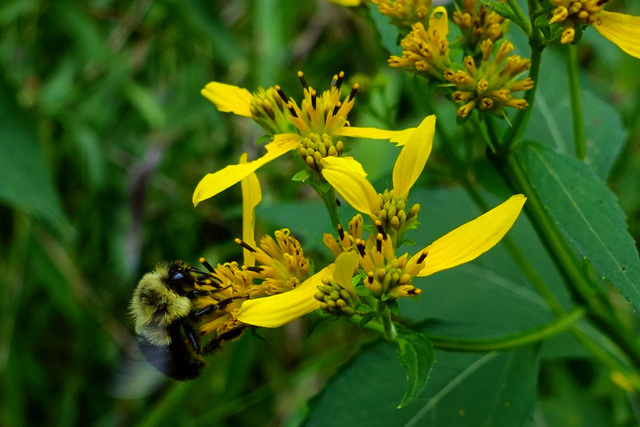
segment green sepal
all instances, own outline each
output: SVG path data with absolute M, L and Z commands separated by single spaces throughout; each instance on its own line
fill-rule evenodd
M 365 304 L 360 304 L 362 303 L 358 304 L 357 304 L 355 308 L 358 313 L 363 314 L 367 314 L 372 312 L 372 308 L 369 306 Z
M 372 320 L 377 317 L 378 313 L 372 312 L 368 313 L 366 313 L 360 321 L 359 324 L 360 327 L 364 326 Z
M 374 297 L 373 293 L 365 286 L 363 285 L 364 286 L 359 286 L 355 287 L 356 296 L 357 295 L 361 297 Z
M 297 173 L 292 177 L 292 181 L 300 182 L 304 182 L 311 177 L 311 175 L 308 170 L 304 169 L 306 170 L 302 170 Z
M 398 336 L 396 340 L 398 344 L 398 355 L 400 362 L 407 372 L 408 384 L 404 397 L 398 406 L 398 409 L 406 407 L 420 394 L 427 384 L 435 359 L 434 349 L 430 341 L 422 334 L 411 329 L 399 326 L 398 329 Z

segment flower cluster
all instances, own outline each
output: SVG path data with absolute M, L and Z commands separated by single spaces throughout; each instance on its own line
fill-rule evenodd
M 454 13 L 454 21 L 460 27 L 462 34 L 461 44 L 466 54 L 461 65 L 452 59 L 448 38 L 449 32 L 447 10 L 443 7 L 434 8 L 430 16 L 428 29 L 419 22 L 413 24 L 412 31 L 400 41 L 403 52 L 401 57 L 393 56 L 389 59 L 390 66 L 404 68 L 416 72 L 430 80 L 451 84 L 455 88 L 451 98 L 455 103 L 464 103 L 458 110 L 458 117 L 465 118 L 474 108 L 503 116 L 505 107 L 523 109 L 527 107 L 527 102 L 514 96 L 514 92 L 525 91 L 533 88 L 533 81 L 529 78 L 519 81 L 520 75 L 529 68 L 529 61 L 518 56 L 506 57 L 513 49 L 511 42 L 503 42 L 496 53 L 492 58 L 493 42 L 502 38 L 508 26 L 508 21 L 493 12 L 488 13 L 484 5 L 478 5 L 476 0 L 464 0 L 463 9 Z M 476 66 L 476 60 L 481 60 L 480 66 Z
M 299 103 L 286 96 L 284 90 L 278 85 L 268 89 L 260 89 L 252 94 L 247 89 L 212 81 L 202 90 L 202 94 L 214 103 L 219 110 L 253 118 L 274 140 L 265 146 L 267 152 L 263 157 L 247 163 L 227 166 L 215 173 L 206 175 L 198 185 L 193 196 L 194 206 L 239 182 L 261 167 L 288 152 L 295 150 L 307 166 L 314 179 L 321 181 L 321 171 L 324 159 L 342 156 L 344 147 L 343 137 L 386 139 L 402 146 L 415 128 L 395 131 L 350 126 L 347 116 L 354 105 L 359 84 L 354 84 L 348 94 L 342 98 L 343 71 L 334 75 L 329 89 L 320 94 L 307 83 L 303 73 L 297 72 L 303 89 L 303 100 Z
M 474 107 L 497 114 L 503 114 L 503 107 L 510 107 L 522 110 L 528 106 L 527 102 L 523 99 L 514 98 L 513 93 L 533 89 L 533 80 L 529 78 L 518 80 L 519 76 L 530 67 L 530 61 L 517 55 L 506 57 L 514 48 L 512 43 L 504 40 L 491 61 L 491 54 L 493 50 L 493 44 L 491 40 L 485 40 L 482 44 L 482 56 L 479 68 L 471 56 L 465 57 L 463 62 L 464 70 L 454 71 L 450 69 L 445 70 L 444 77 L 457 89 L 450 97 L 455 102 L 464 104 L 458 109 L 458 117 L 466 117 Z

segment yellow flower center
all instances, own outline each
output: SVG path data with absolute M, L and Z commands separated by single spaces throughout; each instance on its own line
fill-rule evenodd
M 354 84 L 350 93 L 345 99 L 341 101 L 341 88 L 344 78 L 344 72 L 334 75 L 330 89 L 319 95 L 315 89 L 308 85 L 303 74 L 300 70 L 298 75 L 303 87 L 304 97 L 299 107 L 292 98 L 287 98 L 282 89 L 276 86 L 281 99 L 285 101 L 291 115 L 290 120 L 298 129 L 301 136 L 306 137 L 312 134 L 321 135 L 326 134 L 333 138 L 337 130 L 348 124 L 347 116 L 354 104 L 354 99 L 358 89 L 358 84 Z
M 309 277 L 309 260 L 304 256 L 304 252 L 298 240 L 290 234 L 290 229 L 282 229 L 275 232 L 275 240 L 270 236 L 264 236 L 260 241 L 260 248 L 254 248 L 236 238 L 236 242 L 253 253 L 255 259 L 258 264 L 254 267 L 245 267 L 244 271 L 248 278 L 262 280 L 261 286 L 265 295 L 273 295 L 289 291 L 297 286 Z

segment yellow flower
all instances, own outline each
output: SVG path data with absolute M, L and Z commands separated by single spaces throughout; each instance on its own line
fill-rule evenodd
M 584 25 L 593 25 L 600 34 L 615 44 L 628 54 L 635 57 L 640 58 L 640 22 L 640 17 L 633 16 L 626 14 L 605 11 L 603 7 L 610 0 L 550 0 L 554 8 L 549 24 L 560 23 L 565 27 L 561 36 L 561 43 L 565 44 L 573 42 L 577 26 Z
M 281 326 L 319 308 L 349 315 L 353 314 L 352 301 L 356 296 L 351 287 L 349 277 L 353 276 L 355 262 L 353 254 L 358 253 L 358 265 L 368 273 L 364 283 L 374 295 L 386 295 L 387 300 L 418 295 L 422 292 L 411 284 L 414 277 L 423 277 L 471 261 L 495 246 L 513 225 L 527 199 L 522 195 L 514 195 L 505 202 L 488 212 L 448 233 L 409 258 L 408 253 L 396 259 L 389 241 L 379 233 L 376 242 L 371 245 L 360 239 L 356 239 L 355 251 L 344 248 L 345 252 L 338 254 L 335 264 L 331 264 L 291 291 L 268 297 L 248 300 L 243 303 L 238 318 L 239 322 L 256 326 L 273 328 Z M 338 294 L 332 299 L 335 304 L 330 304 L 326 297 L 332 293 L 323 289 L 330 284 Z
M 265 164 L 292 150 L 296 149 L 307 165 L 311 168 L 319 171 L 323 158 L 341 156 L 343 145 L 340 137 L 353 137 L 377 139 L 387 139 L 399 145 L 404 145 L 414 129 L 407 129 L 400 131 L 393 131 L 362 127 L 351 127 L 347 119 L 348 114 L 353 106 L 358 84 L 354 85 L 349 95 L 342 100 L 340 91 L 344 76 L 342 72 L 333 77 L 330 89 L 320 94 L 307 84 L 303 74 L 298 73 L 303 86 L 304 98 L 299 106 L 294 100 L 287 97 L 279 86 L 251 94 L 245 89 L 212 81 L 202 90 L 202 94 L 213 102 L 219 110 L 253 118 L 273 137 L 273 141 L 265 146 L 267 153 L 262 157 L 248 163 L 228 166 L 215 173 L 208 174 L 200 181 L 193 195 L 194 206 L 235 184 Z M 289 115 L 285 124 L 282 119 L 285 108 Z M 288 133 L 292 129 L 298 133 Z
M 349 161 L 343 158 L 336 158 L 326 162 L 322 172 L 324 177 L 341 195 L 347 202 L 357 210 L 368 215 L 374 221 L 379 220 L 385 232 L 391 235 L 394 243 L 398 243 L 404 232 L 410 228 L 417 218 L 419 206 L 413 206 L 407 210 L 407 198 L 411 188 L 422 172 L 432 149 L 436 118 L 432 115 L 425 118 L 412 134 L 401 151 L 395 164 L 392 177 L 394 189 L 379 195 L 363 173 L 358 172 L 353 166 L 353 161 Z

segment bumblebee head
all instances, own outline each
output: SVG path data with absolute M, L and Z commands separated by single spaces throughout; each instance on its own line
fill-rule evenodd
M 167 287 L 179 295 L 184 296 L 188 294 L 194 290 L 194 286 L 196 281 L 193 275 L 191 266 L 183 261 L 174 261 L 168 266 L 165 280 L 164 281 Z

